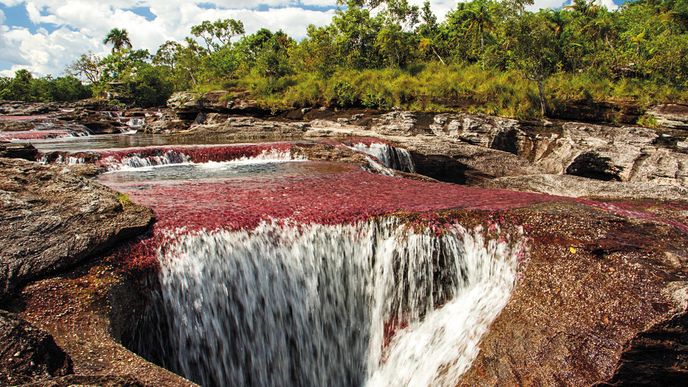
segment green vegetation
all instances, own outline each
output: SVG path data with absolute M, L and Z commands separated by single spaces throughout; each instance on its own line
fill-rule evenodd
M 0 78 L 0 100 L 20 100 L 32 102 L 47 102 L 56 101 L 63 102 L 80 100 L 91 96 L 91 90 L 82 84 L 80 80 L 71 76 L 55 78 L 48 77 L 40 78 L 34 78 L 30 72 L 26 70 L 18 70 L 13 78 Z
M 640 0 L 624 4 L 618 10 L 610 11 L 587 0 L 577 0 L 563 9 L 529 12 L 524 9 L 532 0 L 475 0 L 458 4 L 440 23 L 427 2 L 422 8 L 412 5 L 406 0 L 343 0 L 330 25 L 322 27 L 309 26 L 305 40 L 297 41 L 280 31 L 274 32 L 264 29 L 246 36 L 243 22 L 231 19 L 205 22 L 192 28 L 189 36 L 181 42 L 167 41 L 153 54 L 132 48 L 126 31 L 114 29 L 104 41 L 113 46 L 112 53 L 103 59 L 86 53 L 70 67 L 69 73 L 88 81 L 96 95 L 114 94 L 124 101 L 145 106 L 161 104 L 173 91 L 226 89 L 236 91 L 247 91 L 266 108 L 279 109 L 315 106 L 389 108 L 441 111 L 458 109 L 517 117 L 539 117 L 572 103 L 622 102 L 644 106 L 669 101 L 688 101 L 688 0 Z
M 132 205 L 131 199 L 130 198 L 127 194 L 121 193 L 117 193 L 117 199 L 122 206 L 123 207 L 127 207 L 131 205 Z

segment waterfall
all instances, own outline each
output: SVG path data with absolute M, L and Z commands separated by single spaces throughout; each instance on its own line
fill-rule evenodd
M 157 166 L 180 164 L 187 164 L 192 162 L 191 158 L 183 153 L 172 150 L 168 150 L 160 155 L 149 155 L 147 156 L 133 155 L 123 158 L 119 161 L 115 161 L 107 158 L 102 162 L 107 165 L 109 170 L 113 171 L 117 170 L 143 168 Z
M 82 157 L 72 156 L 68 156 L 61 154 L 59 154 L 55 157 L 51 159 L 51 156 L 47 154 L 42 154 L 37 161 L 41 164 L 45 165 L 52 164 L 80 165 L 83 165 L 87 163 L 86 158 Z
M 120 159 L 113 157 L 105 157 L 100 163 L 106 165 L 109 171 L 114 171 L 127 170 L 169 165 L 190 164 L 194 162 L 192 157 L 186 154 L 182 151 L 172 150 L 168 150 L 158 155 L 148 155 L 144 156 L 135 154 L 129 155 Z M 289 150 L 267 149 L 255 156 L 244 156 L 231 160 L 220 162 L 206 162 L 202 164 L 232 163 L 235 164 L 270 162 L 269 163 L 305 160 L 298 156 L 293 156 Z
M 126 123 L 126 125 L 130 128 L 135 130 L 142 129 L 145 125 L 145 119 L 143 118 L 130 118 Z
M 516 280 L 517 265 L 527 250 L 521 230 L 512 236 L 494 227 L 489 233 L 481 228 L 468 230 L 457 224 L 445 224 L 441 231 L 406 225 L 394 218 L 347 225 L 296 225 L 274 222 L 261 224 L 255 230 L 199 232 L 173 234 L 175 242 L 159 250 L 158 257 L 161 263 L 160 286 L 147 329 L 142 331 L 136 348 L 143 356 L 156 359 L 166 367 L 205 386 L 237 385 L 264 386 L 348 386 L 455 385 L 477 355 L 479 340 L 505 305 Z
M 366 161 L 369 163 L 366 169 L 370 172 L 375 173 L 386 176 L 395 176 L 394 171 L 390 168 L 383 165 L 374 159 L 370 157 L 366 157 Z
M 351 146 L 352 149 L 372 156 L 378 159 L 385 167 L 405 172 L 415 172 L 415 167 L 410 153 L 406 149 L 394 147 L 383 143 L 372 143 L 368 144 L 360 143 L 356 143 Z

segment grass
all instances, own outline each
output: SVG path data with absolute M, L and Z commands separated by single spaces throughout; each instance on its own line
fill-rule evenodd
M 223 83 L 248 90 L 261 107 L 275 111 L 296 108 L 326 106 L 331 107 L 362 107 L 386 110 L 397 108 L 408 110 L 433 112 L 464 111 L 519 118 L 539 118 L 539 104 L 536 85 L 517 72 L 485 69 L 478 65 L 443 65 L 438 63 L 416 64 L 410 70 L 392 69 L 340 70 L 326 78 L 315 73 L 299 73 L 276 79 L 269 79 L 251 74 L 239 79 Z M 636 104 L 644 108 L 659 103 L 671 101 L 688 101 L 688 90 L 682 90 L 647 80 L 627 79 L 613 80 L 590 73 L 556 73 L 545 82 L 545 90 L 550 106 L 564 106 L 572 102 L 581 103 L 622 102 Z M 199 90 L 217 89 L 222 83 L 200 86 Z
M 117 195 L 117 199 L 124 208 L 133 204 L 130 198 L 127 194 L 122 193 L 118 193 Z

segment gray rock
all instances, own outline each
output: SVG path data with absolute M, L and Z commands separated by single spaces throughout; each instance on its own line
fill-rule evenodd
M 393 111 L 382 116 L 374 118 L 370 129 L 377 133 L 387 135 L 400 135 L 407 136 L 417 134 L 418 132 L 416 125 L 417 119 L 415 114 L 411 112 L 399 111 Z
M 208 114 L 206 118 L 202 124 L 194 124 L 186 131 L 179 133 L 182 135 L 211 135 L 229 139 L 273 139 L 303 137 L 309 125 L 303 122 L 284 122 L 263 120 L 251 117 L 240 116 L 236 117 L 217 114 Z
M 523 141 L 517 137 L 524 137 L 525 133 L 520 128 L 518 121 L 511 119 L 481 115 L 455 114 L 439 114 L 434 118 L 433 123 L 430 127 L 434 134 L 441 137 L 446 136 L 453 139 L 484 147 L 489 148 L 507 151 L 511 153 L 518 153 L 519 142 Z M 505 141 L 507 137 L 513 139 L 511 143 Z
M 192 92 L 178 92 L 173 94 L 170 98 L 167 103 L 168 108 L 172 109 L 182 114 L 189 113 L 211 112 L 222 113 L 226 113 L 248 111 L 262 111 L 255 100 L 250 100 L 247 93 L 239 93 L 223 90 L 219 90 L 201 94 Z
M 654 117 L 658 125 L 666 128 L 688 130 L 688 105 L 678 104 L 665 104 L 663 105 L 659 105 L 654 107 L 647 112 L 650 116 Z
M 182 111 L 195 110 L 200 109 L 200 94 L 191 92 L 176 92 L 168 99 L 167 103 L 167 107 L 173 109 Z
M 57 166 L 44 166 L 19 159 L 0 159 L 0 245 L 4 247 L 0 253 L 0 299 L 10 294 L 19 287 L 31 280 L 64 269 L 112 246 L 117 242 L 145 231 L 153 219 L 150 210 L 120 199 L 115 192 L 95 182 L 74 175 L 67 170 Z
M 688 198 L 688 188 L 674 185 L 662 185 L 639 182 L 634 183 L 624 182 L 602 181 L 568 175 L 539 174 L 535 175 L 513 176 L 499 178 L 487 181 L 480 185 L 486 188 L 494 188 L 543 193 L 552 195 L 574 197 L 591 197 L 609 199 L 642 199 L 665 200 L 674 200 L 682 198 Z

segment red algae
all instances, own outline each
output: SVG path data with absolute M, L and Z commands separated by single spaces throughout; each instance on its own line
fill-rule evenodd
M 133 201 L 151 208 L 156 212 L 159 221 L 156 227 L 164 229 L 174 229 L 185 227 L 189 230 L 240 229 L 253 228 L 263 220 L 288 218 L 299 223 L 339 224 L 350 223 L 397 212 L 422 212 L 450 209 L 501 210 L 556 200 L 555 196 L 499 190 L 489 190 L 443 183 L 432 183 L 372 174 L 352 166 L 338 172 L 291 177 L 287 179 L 255 177 L 217 181 L 195 181 L 191 180 L 155 183 L 138 183 L 110 184 L 113 188 L 128 194 Z
M 119 162 L 126 158 L 136 156 L 141 158 L 161 156 L 169 152 L 177 153 L 186 155 L 191 161 L 197 163 L 230 161 L 246 157 L 257 157 L 263 152 L 272 150 L 281 151 L 290 151 L 293 144 L 286 142 L 280 143 L 250 144 L 215 145 L 173 146 L 156 146 L 135 148 L 100 150 L 96 152 L 100 155 L 99 165 L 107 165 Z
M 132 201 L 150 208 L 155 212 L 157 220 L 152 237 L 131 246 L 122 256 L 127 270 L 146 270 L 157 267 L 157 250 L 173 243 L 179 233 L 191 233 L 199 231 L 252 229 L 264 221 L 289 220 L 295 224 L 320 224 L 331 225 L 353 223 L 387 215 L 409 214 L 412 221 L 408 225 L 427 228 L 440 235 L 452 219 L 444 218 L 441 212 L 448 210 L 472 210 L 485 211 L 485 225 L 490 233 L 507 224 L 502 215 L 507 210 L 550 202 L 572 202 L 594 207 L 621 216 L 660 222 L 688 232 L 688 226 L 648 210 L 652 205 L 640 206 L 618 202 L 606 202 L 496 189 L 488 189 L 392 177 L 369 173 L 354 165 L 329 162 L 306 162 L 313 168 L 307 169 L 289 168 L 275 175 L 258 173 L 231 177 L 204 179 L 136 181 L 102 178 L 101 182 L 120 192 L 127 194 Z M 197 163 L 213 161 L 228 161 L 245 157 L 255 157 L 268 150 L 290 151 L 292 142 L 257 144 L 151 147 L 101 151 L 100 164 L 107 158 L 110 162 L 133 156 L 144 157 L 161 155 L 171 151 L 184 154 Z
M 34 131 L 27 131 L 5 132 L 0 132 L 0 141 L 10 141 L 15 140 L 19 141 L 42 140 L 60 138 L 64 138 L 73 137 L 72 133 L 66 130 L 38 130 Z
M 475 188 L 444 183 L 434 183 L 372 174 L 352 165 L 326 162 L 308 162 L 319 166 L 318 171 L 305 174 L 285 174 L 275 177 L 255 176 L 214 180 L 190 180 L 127 182 L 122 183 L 111 180 L 101 181 L 114 189 L 127 194 L 132 201 L 153 209 L 158 220 L 153 230 L 153 236 L 130 247 L 122 256 L 126 270 L 146 270 L 157 266 L 156 251 L 173 242 L 177 233 L 192 233 L 198 231 L 252 229 L 264 221 L 288 219 L 298 224 L 319 224 L 332 225 L 364 221 L 374 217 L 400 213 L 419 213 L 451 209 L 502 210 L 557 200 L 557 197 L 539 194 Z
M 683 232 L 688 233 L 688 225 L 677 220 L 669 219 L 653 211 L 654 204 L 644 203 L 633 203 L 621 201 L 600 202 L 589 200 L 581 200 L 580 202 L 609 212 L 620 216 L 663 223 L 674 227 Z M 687 206 L 675 203 L 668 203 L 667 205 L 675 210 L 679 210 Z

